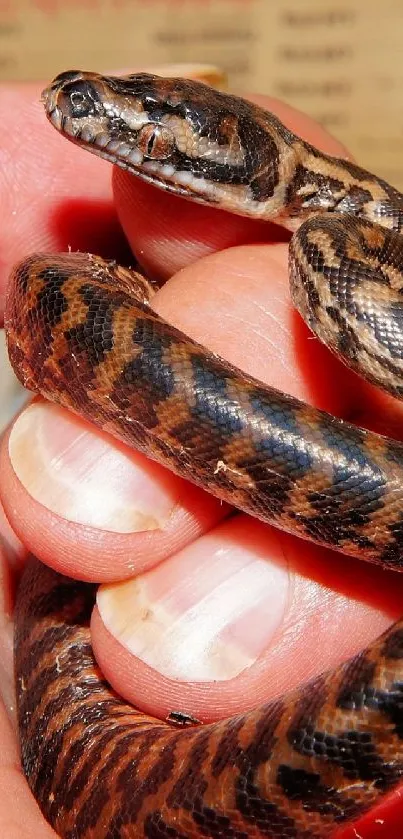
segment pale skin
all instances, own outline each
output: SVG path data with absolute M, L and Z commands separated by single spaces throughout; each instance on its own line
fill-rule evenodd
M 287 285 L 287 235 L 269 227 L 174 199 L 115 170 L 111 195 L 111 167 L 64 142 L 46 123 L 38 101 L 40 86 L 8 86 L 0 90 L 0 118 L 4 133 L 0 154 L 0 210 L 2 221 L 2 257 L 0 269 L 0 302 L 13 264 L 27 254 L 37 250 L 60 251 L 70 246 L 118 258 L 125 250 L 115 210 L 132 249 L 140 256 L 144 268 L 167 283 L 152 301 L 156 310 L 186 333 L 256 377 L 320 407 L 394 437 L 401 435 L 402 407 L 350 373 L 316 342 L 292 310 Z M 228 518 L 228 510 L 203 493 L 134 454 L 129 459 L 148 479 L 148 484 L 172 499 L 172 510 L 163 527 L 138 533 L 116 533 L 106 526 L 84 526 L 54 513 L 33 499 L 16 476 L 9 455 L 7 431 L 1 453 L 0 492 L 7 518 L 2 519 L 1 685 L 4 701 L 0 716 L 0 835 L 13 839 L 29 836 L 46 839 L 56 835 L 44 822 L 20 771 L 14 725 L 11 652 L 13 591 L 29 549 L 56 568 L 82 578 L 104 582 L 125 579 L 166 562 L 160 576 L 170 574 L 173 585 L 187 574 L 185 564 L 198 561 L 204 544 L 215 550 L 233 545 L 270 562 L 288 563 L 290 585 L 281 624 L 254 664 L 232 679 L 212 683 L 171 680 L 135 658 L 111 636 L 97 612 L 93 621 L 93 642 L 99 662 L 112 682 L 127 699 L 137 701 L 154 714 L 165 717 L 171 709 L 182 709 L 206 721 L 262 702 L 349 656 L 374 638 L 402 613 L 403 577 L 305 544 L 242 516 Z M 276 101 L 260 98 L 262 105 L 275 111 L 292 129 L 328 153 L 347 155 L 342 147 L 307 117 Z M 398 837 L 398 795 L 389 808 L 365 819 L 355 835 L 351 827 L 339 836 Z M 57 433 L 57 422 L 82 431 L 75 418 L 59 413 L 51 420 Z M 100 434 L 111 459 L 122 447 Z M 141 493 L 141 476 L 136 485 Z

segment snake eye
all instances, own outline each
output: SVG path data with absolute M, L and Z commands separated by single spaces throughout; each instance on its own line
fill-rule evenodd
M 174 136 L 170 130 L 164 126 L 151 123 L 142 128 L 139 132 L 137 140 L 138 147 L 145 157 L 152 160 L 163 160 L 169 157 L 175 146 Z

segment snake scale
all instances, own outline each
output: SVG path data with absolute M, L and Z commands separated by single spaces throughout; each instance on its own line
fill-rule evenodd
M 16 611 L 16 686 L 23 767 L 32 790 L 50 824 L 65 839 L 185 839 L 205 837 L 299 839 L 330 836 L 340 825 L 351 824 L 398 784 L 403 774 L 403 619 L 354 659 L 262 707 L 214 724 L 180 728 L 151 718 L 125 703 L 107 686 L 92 657 L 88 625 L 95 588 L 61 576 L 33 560 L 23 576 Z M 145 278 L 93 255 L 32 255 L 14 270 L 6 310 L 9 355 L 18 376 L 27 387 L 61 403 L 252 516 L 333 548 L 397 570 L 403 567 L 403 445 L 339 420 L 264 385 L 211 354 L 156 315 L 149 304 L 152 288 Z M 195 82 L 143 74 L 118 78 L 73 71 L 60 74 L 43 94 L 47 117 L 67 138 L 165 190 L 236 213 L 277 222 L 294 231 L 290 245 L 290 276 L 293 301 L 313 331 L 353 368 L 398 398 L 403 395 L 402 194 L 353 163 L 323 154 L 293 134 L 275 116 L 246 101 Z

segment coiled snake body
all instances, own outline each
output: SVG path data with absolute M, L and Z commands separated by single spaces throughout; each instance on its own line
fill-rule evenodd
M 353 660 L 255 711 L 210 725 L 179 729 L 148 717 L 120 700 L 103 680 L 93 660 L 87 625 L 93 601 L 93 587 L 64 578 L 34 561 L 25 573 L 18 599 L 16 619 L 16 678 L 23 766 L 32 789 L 48 820 L 65 839 L 168 838 L 205 837 L 297 839 L 328 836 L 339 826 L 354 820 L 399 782 L 403 771 L 403 620 Z M 15 269 L 6 311 L 9 351 L 14 368 L 24 384 L 76 411 L 242 510 L 297 534 L 394 569 L 403 565 L 403 445 L 340 421 L 261 384 L 207 352 L 157 316 L 150 307 L 148 281 L 93 256 L 70 254 L 33 256 Z M 120 79 L 70 71 L 59 76 L 43 95 L 49 119 L 65 136 L 167 190 L 244 215 L 275 220 L 296 231 L 289 247 L 292 298 L 312 329 L 355 369 L 396 396 L 403 394 L 402 228 L 403 198 L 395 189 L 351 163 L 325 156 L 291 133 L 277 118 L 249 103 L 194 82 L 162 79 L 144 74 Z

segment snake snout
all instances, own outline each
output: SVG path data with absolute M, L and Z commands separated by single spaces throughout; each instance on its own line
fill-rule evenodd
M 88 146 L 89 150 L 119 165 L 123 168 L 131 169 L 147 161 L 168 161 L 176 147 L 173 131 L 158 120 L 153 120 L 145 110 L 141 101 L 132 97 L 128 98 L 124 91 L 114 87 L 114 79 L 80 71 L 69 71 L 58 75 L 41 96 L 47 117 L 56 129 L 74 142 Z
M 99 132 L 100 128 L 107 118 L 107 113 L 103 104 L 102 83 L 97 74 L 88 74 L 77 71 L 68 71 L 57 76 L 48 88 L 43 91 L 42 98 L 47 117 L 59 131 L 74 139 L 80 138 L 86 142 L 93 142 Z

